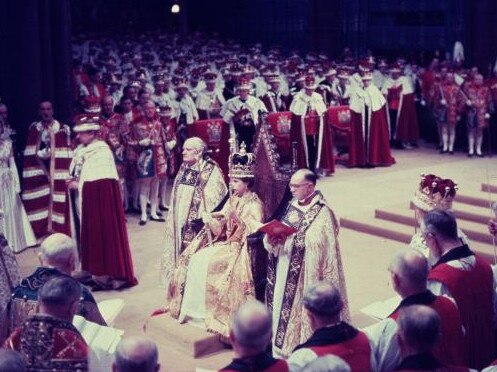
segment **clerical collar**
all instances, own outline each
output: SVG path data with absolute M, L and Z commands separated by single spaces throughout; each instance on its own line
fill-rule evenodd
M 466 244 L 464 244 L 451 250 L 443 255 L 433 267 L 434 268 L 439 265 L 445 263 L 465 258 L 472 256 L 474 256 L 474 254 Z
M 421 354 L 412 355 L 404 358 L 400 364 L 395 370 L 434 370 L 439 368 L 444 367 L 431 353 L 419 353 Z
M 405 307 L 413 305 L 429 305 L 433 303 L 436 299 L 436 296 L 429 290 L 425 290 L 427 291 L 423 292 L 409 296 L 403 299 L 400 303 L 398 307 L 399 308 Z
M 304 206 L 309 205 L 312 200 L 316 194 L 316 191 L 313 191 L 311 194 L 304 199 L 302 200 L 298 200 L 298 205 L 300 206 Z
M 339 323 L 321 328 L 315 331 L 311 337 L 304 343 L 296 347 L 295 351 L 302 348 L 316 347 L 330 345 L 342 343 L 352 339 L 357 336 L 359 332 L 357 329 L 345 322 L 341 321 Z
M 278 360 L 274 358 L 268 353 L 264 352 L 259 354 L 251 357 L 240 358 L 236 358 L 227 366 L 220 370 L 222 371 L 224 370 L 247 371 L 256 371 L 265 370 L 269 368 L 278 362 Z

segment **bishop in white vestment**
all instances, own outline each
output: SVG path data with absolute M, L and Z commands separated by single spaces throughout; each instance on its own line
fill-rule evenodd
M 341 318 L 346 322 L 350 319 L 347 296 L 338 240 L 338 223 L 333 212 L 320 192 L 315 190 L 316 177 L 314 173 L 306 169 L 301 169 L 294 174 L 290 181 L 290 188 L 293 198 L 280 219 L 281 222 L 296 228 L 297 232 L 287 237 L 269 236 L 264 237 L 264 245 L 270 254 L 268 272 L 268 281 L 266 291 L 266 301 L 273 314 L 273 352 L 276 356 L 288 357 L 296 346 L 306 341 L 311 335 L 312 331 L 302 303 L 303 291 L 310 285 L 319 281 L 328 281 L 334 284 L 339 289 L 344 302 Z
M 165 243 L 160 270 L 162 284 L 167 288 L 173 274 L 178 257 L 191 242 L 197 233 L 194 227 L 194 221 L 200 219 L 205 212 L 210 212 L 216 208 L 227 194 L 227 187 L 221 170 L 217 164 L 210 159 L 204 159 L 207 147 L 199 137 L 191 137 L 184 142 L 183 149 L 183 162 L 174 181 L 169 210 L 166 220 L 166 230 Z

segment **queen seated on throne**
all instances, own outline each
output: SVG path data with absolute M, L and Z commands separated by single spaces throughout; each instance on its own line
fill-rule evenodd
M 246 152 L 246 145 L 242 143 L 240 150 L 230 158 L 230 195 L 219 212 L 207 213 L 202 216 L 203 228 L 180 256 L 166 295 L 167 299 L 166 308 L 169 314 L 181 322 L 189 321 L 202 324 L 207 330 L 225 337 L 229 337 L 230 316 L 239 306 L 249 299 L 256 298 L 247 241 L 247 237 L 257 231 L 262 224 L 263 218 L 263 205 L 257 194 L 251 191 L 254 181 L 254 170 L 255 158 L 253 154 Z

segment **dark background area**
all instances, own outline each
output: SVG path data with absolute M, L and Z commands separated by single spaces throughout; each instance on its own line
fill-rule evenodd
M 37 118 L 37 104 L 42 98 L 54 101 L 57 118 L 67 122 L 71 116 L 70 72 L 71 64 L 70 42 L 73 35 L 83 33 L 101 33 L 120 38 L 127 32 L 161 29 L 182 32 L 200 31 L 219 34 L 222 38 L 238 40 L 243 43 L 261 42 L 265 46 L 279 45 L 285 50 L 297 48 L 303 51 L 316 51 L 328 53 L 332 57 L 340 55 L 344 47 L 349 47 L 355 56 L 366 55 L 368 48 L 376 55 L 391 57 L 402 55 L 408 59 L 415 57 L 427 63 L 434 51 L 451 52 L 455 40 L 463 41 L 467 63 L 478 65 L 484 74 L 488 74 L 497 54 L 497 0 L 227 0 L 178 0 L 182 10 L 179 15 L 171 15 L 172 0 L 0 0 L 0 41 L 1 45 L 0 64 L 0 100 L 9 106 L 12 124 L 22 133 L 29 124 Z

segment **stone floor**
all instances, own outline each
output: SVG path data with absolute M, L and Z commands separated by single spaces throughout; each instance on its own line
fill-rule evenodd
M 320 180 L 318 186 L 339 218 L 366 215 L 372 216 L 375 208 L 397 205 L 407 202 L 416 188 L 421 173 L 434 173 L 457 181 L 461 192 L 468 194 L 478 191 L 482 181 L 497 185 L 497 158 L 470 159 L 464 154 L 442 155 L 427 146 L 416 150 L 394 151 L 397 164 L 389 168 L 363 169 L 349 169 L 339 166 L 334 176 Z M 136 275 L 140 283 L 136 287 L 118 292 L 95 292 L 96 301 L 112 298 L 123 298 L 126 306 L 116 320 L 115 326 L 124 330 L 127 335 L 140 334 L 150 314 L 163 304 L 164 290 L 158 284 L 158 263 L 163 245 L 164 223 L 150 222 L 144 227 L 139 227 L 137 217 L 128 215 L 128 227 Z M 342 229 L 340 233 L 340 244 L 344 264 L 350 307 L 355 319 L 360 319 L 359 310 L 372 302 L 389 298 L 393 293 L 387 268 L 391 255 L 403 245 L 393 241 Z M 193 371 L 195 367 L 215 369 L 224 366 L 231 357 L 231 352 L 227 351 L 199 359 L 190 358 L 176 346 L 172 338 L 160 345 L 160 356 L 164 371 Z M 30 273 L 37 262 L 37 252 L 33 249 L 17 255 L 24 275 Z

